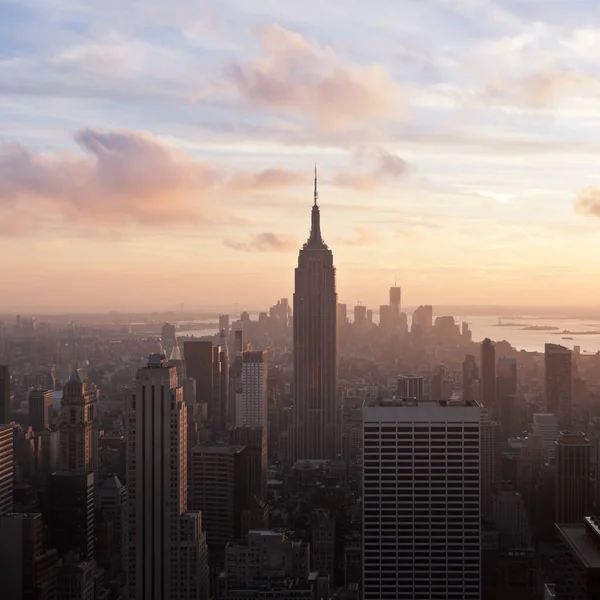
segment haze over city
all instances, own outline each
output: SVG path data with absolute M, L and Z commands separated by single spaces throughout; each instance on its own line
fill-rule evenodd
M 318 163 L 323 235 L 335 253 L 339 301 L 378 305 L 395 278 L 402 287 L 404 304 L 559 306 L 590 306 L 599 293 L 597 243 L 600 211 L 597 164 L 598 139 L 598 16 L 591 2 L 570 2 L 566 15 L 559 2 L 455 1 L 348 3 L 200 2 L 113 2 L 24 0 L 0 3 L 0 252 L 2 257 L 0 311 L 91 310 L 231 306 L 261 307 L 291 293 L 298 250 L 306 238 L 314 161 Z

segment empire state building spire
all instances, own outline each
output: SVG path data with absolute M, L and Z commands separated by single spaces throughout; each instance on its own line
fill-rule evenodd
M 298 263 L 295 274 L 293 325 L 294 397 L 291 419 L 289 460 L 293 462 L 300 459 L 336 459 L 340 449 L 340 426 L 337 399 L 337 300 L 333 254 L 322 239 L 320 227 L 320 210 L 318 204 L 317 172 L 315 165 L 314 200 L 312 208 L 310 237 L 299 252 Z
M 320 211 L 317 203 L 318 199 L 317 176 L 317 168 L 315 163 L 314 192 L 314 203 L 312 208 L 310 237 L 305 247 L 316 248 L 327 248 L 323 241 L 320 228 Z

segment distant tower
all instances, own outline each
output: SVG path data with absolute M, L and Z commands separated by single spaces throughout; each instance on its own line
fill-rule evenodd
M 333 254 L 321 237 L 316 174 L 315 168 L 314 204 L 312 208 L 312 223 L 310 236 L 299 253 L 298 266 L 295 271 L 295 283 L 293 321 L 294 399 L 292 418 L 291 458 L 335 459 L 340 450 L 340 416 L 337 399 L 337 300 Z
M 167 354 L 169 356 L 173 348 L 177 344 L 176 333 L 176 329 L 174 324 L 165 323 L 162 328 L 161 337 L 161 343 Z
M 555 344 L 545 344 L 545 383 L 546 405 L 547 412 L 555 414 L 558 418 L 560 429 L 569 429 L 571 425 L 571 413 L 573 380 L 572 371 L 572 353 L 568 348 Z
M 59 470 L 63 472 L 78 473 L 86 473 L 93 472 L 97 483 L 98 457 L 98 429 L 97 425 L 98 391 L 95 384 L 88 384 L 81 370 L 76 370 L 69 381 L 64 385 L 61 409 L 59 431 Z
M 496 366 L 495 347 L 490 339 L 486 337 L 481 344 L 481 402 L 484 408 L 492 413 L 495 411 L 496 397 Z
M 396 326 L 400 324 L 401 304 L 401 288 L 395 286 L 390 288 L 389 293 L 389 304 L 391 308 L 393 324 Z
M 496 396 L 496 418 L 500 421 L 502 429 L 502 437 L 505 439 L 513 436 L 518 433 L 518 425 L 516 419 L 516 412 L 517 376 L 517 361 L 513 358 L 500 358 L 497 363 Z
M 479 378 L 477 363 L 476 364 L 475 356 L 468 354 L 463 362 L 463 398 L 466 400 L 475 400 L 473 392 L 474 384 Z

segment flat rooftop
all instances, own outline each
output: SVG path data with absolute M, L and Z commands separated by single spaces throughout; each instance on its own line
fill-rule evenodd
M 583 523 L 581 525 L 577 524 L 557 524 L 557 528 L 565 541 L 582 562 L 586 568 L 593 569 L 600 569 L 600 550 L 594 545 L 589 536 Z

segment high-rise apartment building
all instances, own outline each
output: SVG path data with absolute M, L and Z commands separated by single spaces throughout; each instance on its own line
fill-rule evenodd
M 492 341 L 487 337 L 481 344 L 481 370 L 480 368 L 481 379 L 480 400 L 483 407 L 495 415 L 496 399 L 496 363 L 495 348 Z
M 572 353 L 568 348 L 555 344 L 545 344 L 545 384 L 546 406 L 547 412 L 554 414 L 558 417 L 560 429 L 570 429 L 571 423 L 572 389 L 573 385 L 572 364 Z
M 319 207 L 317 203 L 317 182 L 315 173 L 314 204 L 312 208 L 312 224 L 309 238 L 299 253 L 298 266 L 295 272 L 295 282 L 293 322 L 294 398 L 292 413 L 292 423 L 290 456 L 292 463 L 299 458 L 334 459 L 340 451 L 340 412 L 337 399 L 337 300 L 333 254 L 321 237 Z
M 590 468 L 590 444 L 584 433 L 580 432 L 562 431 L 556 443 L 555 492 L 555 523 L 579 523 L 589 514 L 591 507 Z
M 14 462 L 14 452 L 13 445 L 14 433 L 12 424 L 0 424 L 0 515 L 13 512 L 13 492 L 14 480 L 13 476 Z
M 98 429 L 97 425 L 98 397 L 98 391 L 95 385 L 86 382 L 82 371 L 76 370 L 64 387 L 61 405 L 59 432 L 59 470 L 64 472 L 79 473 L 86 473 L 93 472 L 97 479 L 98 459 Z
M 200 514 L 187 512 L 187 413 L 183 398 L 183 389 L 178 384 L 176 367 L 167 365 L 166 355 L 162 349 L 159 353 L 151 354 L 146 367 L 141 368 L 137 374 L 135 394 L 130 397 L 127 408 L 127 476 L 128 510 L 127 568 L 128 596 L 130 600 L 186 600 L 200 597 L 196 579 L 189 579 L 185 575 L 199 569 L 198 561 L 202 555 L 201 546 L 202 540 L 198 537 Z
M 10 378 L 9 367 L 5 365 L 0 365 L 0 424 L 10 423 L 11 419 L 12 409 L 10 390 Z
M 408 402 L 395 400 L 369 402 L 363 409 L 364 469 L 363 492 L 364 511 L 363 524 L 363 600 L 477 599 L 481 597 L 480 460 L 481 408 L 474 402 Z
M 268 371 L 266 351 L 247 351 L 242 353 L 242 364 L 241 381 L 242 391 L 236 395 L 235 423 L 236 427 L 266 427 L 267 423 L 267 375 Z
M 424 378 L 421 376 L 405 376 L 399 375 L 397 378 L 397 399 L 414 399 L 418 401 L 422 401 L 424 397 Z
M 57 554 L 55 549 L 46 549 L 44 545 L 44 536 L 42 515 L 38 513 L 12 513 L 0 516 L 0 586 L 2 600 L 21 600 L 25 599 L 44 600 L 55 600 L 57 591 Z
M 34 432 L 39 432 L 48 429 L 50 425 L 53 395 L 51 390 L 36 389 L 29 392 L 29 424 L 32 428 Z

